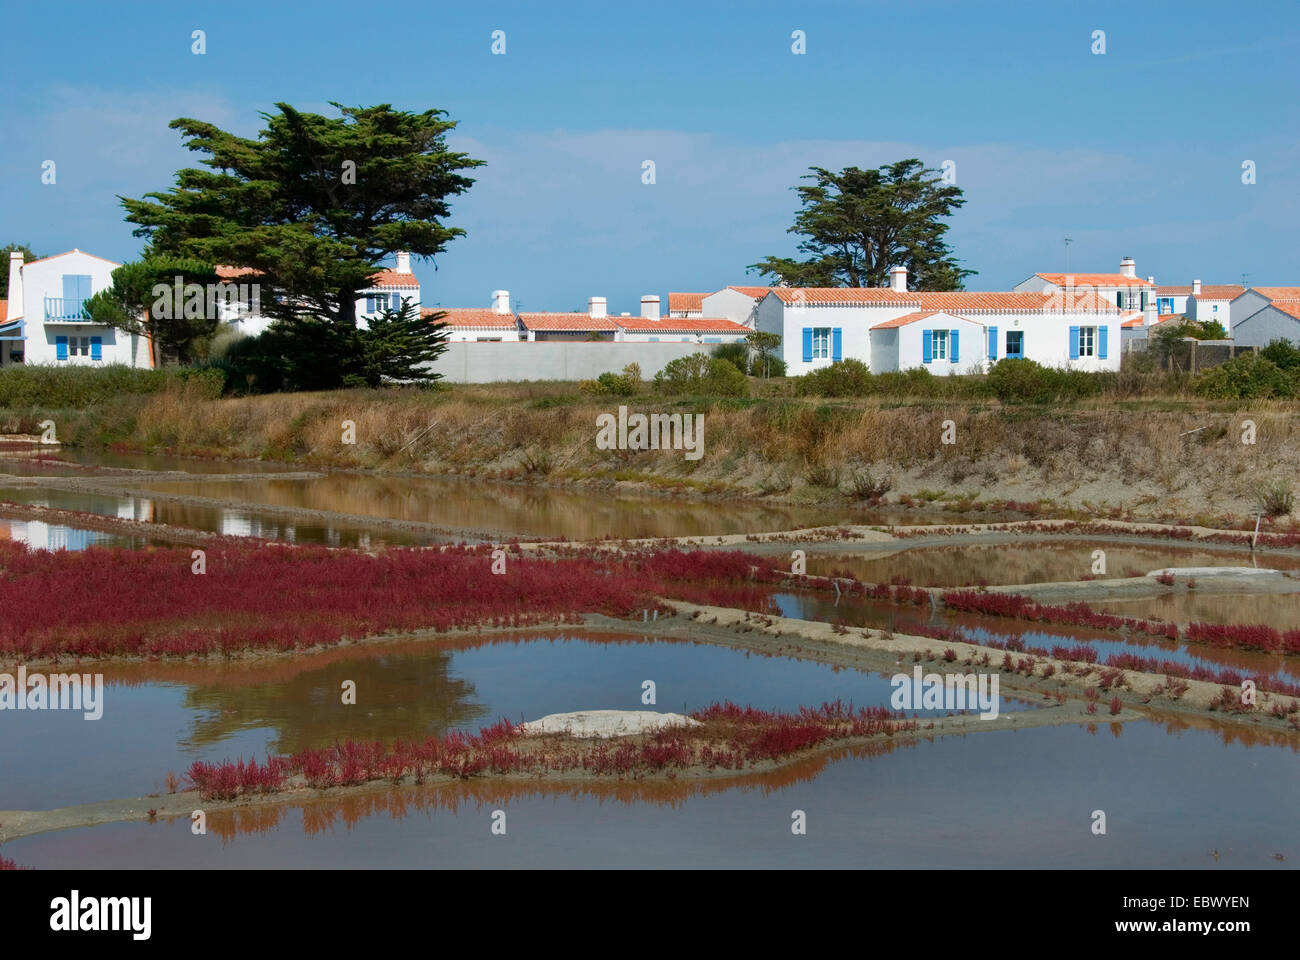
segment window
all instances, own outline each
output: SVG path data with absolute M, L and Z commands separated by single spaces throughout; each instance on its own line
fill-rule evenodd
M 1096 327 L 1087 326 L 1079 328 L 1079 350 L 1078 352 L 1080 357 L 1090 357 L 1095 356 L 1096 350 Z
M 1162 315 L 1167 314 L 1171 314 L 1173 311 L 1173 298 L 1158 298 L 1158 313 Z
M 813 359 L 819 359 L 830 358 L 831 354 L 831 328 L 813 328 Z
M 948 358 L 948 345 L 949 331 L 945 330 L 935 330 L 933 333 L 933 340 L 932 355 L 934 360 L 943 360 Z
M 1023 358 L 1023 331 L 1014 330 L 1016 331 L 1007 331 L 1006 336 L 1006 343 L 1005 356 L 1009 358 Z

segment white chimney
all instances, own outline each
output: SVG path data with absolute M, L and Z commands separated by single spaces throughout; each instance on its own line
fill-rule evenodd
M 22 268 L 24 261 L 24 254 L 20 251 L 12 251 L 10 255 L 8 281 L 8 300 L 7 315 L 10 320 L 14 318 L 23 316 L 24 310 L 23 299 Z
M 907 292 L 907 268 L 899 265 L 891 268 L 889 272 L 890 278 L 890 289 L 896 292 Z
M 594 317 L 605 317 L 607 301 L 605 297 L 600 297 L 594 296 L 589 298 L 589 316 Z
M 1123 276 L 1131 278 L 1136 278 L 1135 262 L 1133 258 L 1126 256 L 1121 261 L 1120 268 L 1120 272 Z
M 1194 279 L 1192 287 L 1192 296 L 1199 296 L 1201 293 L 1201 279 Z
M 396 252 L 396 272 L 400 274 L 406 274 L 411 272 L 410 265 L 410 252 Z
M 657 322 L 660 318 L 660 297 L 657 295 L 646 295 L 641 297 L 641 316 Z
M 1149 275 L 1146 279 L 1149 286 L 1154 286 L 1154 277 Z
M 511 313 L 510 304 L 509 290 L 494 290 L 492 293 L 492 312 L 502 315 Z

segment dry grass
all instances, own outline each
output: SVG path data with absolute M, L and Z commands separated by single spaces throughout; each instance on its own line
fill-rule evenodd
M 202 401 L 177 390 L 142 400 L 124 445 L 136 448 L 339 466 L 526 479 L 631 479 L 663 488 L 675 485 L 804 499 L 834 496 L 827 480 L 865 470 L 890 476 L 899 495 L 927 488 L 981 490 L 982 496 L 1026 500 L 1074 495 L 1096 503 L 1185 502 L 1200 512 L 1211 502 L 1216 511 L 1248 512 L 1260 477 L 1294 475 L 1300 468 L 1300 426 L 1292 403 L 1260 400 L 1240 409 L 1196 402 L 1129 404 L 1093 400 L 1057 410 L 930 402 L 897 406 L 878 399 L 836 401 L 763 399 L 744 403 L 646 397 L 601 400 L 583 396 L 566 384 L 512 384 L 435 390 L 365 390 L 277 395 Z M 695 463 L 672 451 L 602 451 L 595 448 L 596 418 L 622 403 L 645 412 L 705 413 L 705 454 Z M 1242 444 L 1242 421 L 1256 423 L 1256 443 Z M 94 428 L 79 433 L 74 422 L 69 439 L 95 443 Z M 356 444 L 343 443 L 344 421 L 355 423 Z M 957 442 L 943 443 L 946 425 Z

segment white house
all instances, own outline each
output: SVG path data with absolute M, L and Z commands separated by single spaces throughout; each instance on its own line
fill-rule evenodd
M 555 341 L 615 340 L 619 328 L 607 314 L 607 301 L 605 297 L 589 297 L 588 313 L 522 312 L 518 314 L 519 321 L 528 341 Z
M 111 272 L 121 264 L 76 250 L 54 256 L 25 263 L 22 252 L 11 252 L 9 267 L 9 297 L 0 331 L 0 363 L 56 364 L 61 366 L 121 364 L 149 368 L 153 364 L 149 338 L 89 321 L 84 313 L 84 302 L 94 294 L 111 287 Z
M 395 256 L 396 264 L 394 270 L 383 270 L 371 276 L 371 287 L 358 292 L 356 309 L 359 325 L 364 326 L 369 318 L 389 309 L 397 310 L 406 302 L 412 303 L 418 311 L 420 307 L 420 286 L 410 267 L 410 253 L 398 252 Z
M 772 287 L 738 286 L 728 286 L 722 290 L 706 296 L 702 299 L 700 316 L 723 317 L 750 329 L 755 329 L 757 304 L 771 291 Z
M 1244 346 L 1266 346 L 1269 341 L 1281 337 L 1295 339 L 1294 334 L 1284 332 L 1289 329 L 1288 322 L 1281 317 L 1289 315 L 1290 307 L 1300 302 L 1300 287 L 1252 287 L 1246 289 L 1231 302 L 1229 315 L 1231 321 L 1230 336 Z M 1268 314 L 1263 323 L 1248 322 L 1258 314 L 1271 307 L 1278 307 L 1276 311 Z
M 1136 275 L 1135 261 L 1130 257 L 1125 257 L 1121 260 L 1120 273 L 1038 273 L 1015 285 L 1013 292 L 1076 291 L 1080 293 L 1093 292 L 1124 310 L 1145 310 L 1149 300 L 1156 298 L 1156 287 L 1152 276 L 1143 280 Z
M 660 299 L 656 294 L 641 297 L 641 315 L 636 317 L 622 315 L 610 318 L 618 328 L 615 340 L 627 342 L 693 342 L 706 344 L 741 342 L 751 332 L 750 328 L 725 317 L 661 317 L 660 312 Z
M 879 372 L 921 367 L 937 375 L 986 371 L 991 363 L 1007 357 L 1026 357 L 1049 366 L 1095 371 L 1120 368 L 1121 322 L 1132 315 L 1096 293 L 1076 293 L 1068 291 L 1009 292 L 931 292 L 906 290 L 906 268 L 892 268 L 890 288 L 772 288 L 757 307 L 757 329 L 782 336 L 782 355 L 790 375 L 803 374 L 846 358 L 856 358 Z
M 1216 285 L 1202 285 L 1199 280 L 1194 280 L 1192 292 L 1187 299 L 1186 314 L 1189 319 L 1199 322 L 1219 322 L 1227 332 L 1232 328 L 1231 303 L 1243 293 L 1245 288 L 1238 284 Z
M 1279 298 L 1271 300 L 1264 306 L 1236 323 L 1232 330 L 1232 338 L 1237 345 L 1245 346 L 1264 347 L 1275 340 L 1282 339 L 1290 341 L 1294 345 L 1300 345 L 1300 299 L 1287 299 Z
M 706 293 L 690 293 L 670 292 L 668 296 L 669 300 L 669 316 L 678 317 L 694 317 L 703 316 L 703 308 L 702 303 L 704 298 L 710 295 Z
M 518 342 L 521 338 L 519 323 L 509 304 L 510 296 L 508 290 L 497 290 L 492 293 L 492 305 L 490 309 L 476 308 L 423 308 L 420 315 L 431 318 L 436 314 L 444 314 L 438 320 L 448 325 L 448 342 Z

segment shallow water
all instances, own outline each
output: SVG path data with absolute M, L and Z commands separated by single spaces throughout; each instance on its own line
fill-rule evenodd
M 278 868 L 303 867 L 601 867 L 634 869 L 652 867 L 1282 867 L 1300 859 L 1293 799 L 1300 787 L 1300 767 L 1292 750 L 1223 744 L 1212 730 L 1191 729 L 1172 734 L 1151 723 L 1135 722 L 1117 729 L 1107 724 L 982 733 L 901 747 L 880 755 L 816 763 L 739 785 L 638 793 L 635 787 L 544 791 L 530 785 L 502 790 L 479 784 L 380 792 L 374 796 L 210 817 L 208 836 L 192 836 L 188 821 L 118 824 L 52 833 L 6 843 L 4 855 L 37 868 L 83 867 Z M 795 809 L 807 815 L 807 835 L 794 836 L 790 827 Z M 506 811 L 506 836 L 491 834 L 492 811 Z M 1105 836 L 1091 833 L 1097 809 L 1106 815 Z
M 59 669 L 105 673 L 103 718 L 88 721 L 79 713 L 52 711 L 0 711 L 0 809 L 47 808 L 155 792 L 169 770 L 181 776 L 192 762 L 298 751 L 347 739 L 395 740 L 443 734 L 454 729 L 474 731 L 503 717 L 516 721 L 580 709 L 651 709 L 684 713 L 724 699 L 765 709 L 791 710 L 841 698 L 860 706 L 888 706 L 892 688 L 887 677 L 777 656 L 760 656 L 708 644 L 566 634 L 548 638 L 493 638 L 490 642 L 424 643 L 340 649 L 309 657 L 220 666 L 182 663 L 71 667 Z M 346 679 L 356 683 L 357 705 L 343 705 L 340 692 Z M 656 705 L 642 704 L 642 683 L 655 681 Z M 1004 697 L 1000 708 L 1006 713 L 1026 706 Z
M 292 543 L 369 548 L 431 544 L 441 539 L 429 534 L 352 524 L 326 522 L 313 518 L 285 518 L 238 507 L 222 508 L 181 504 L 140 496 L 122 496 L 62 490 L 25 487 L 0 488 L 0 500 L 94 513 L 104 516 L 166 524 L 182 528 L 230 535 L 282 540 Z

